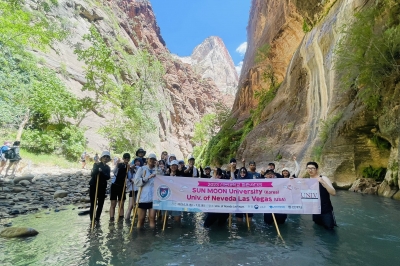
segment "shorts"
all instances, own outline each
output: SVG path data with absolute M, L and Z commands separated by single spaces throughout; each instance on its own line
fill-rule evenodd
M 0 157 L 0 161 L 7 161 L 7 159 L 6 159 L 4 154 L 3 153 Z
M 235 216 L 237 218 L 244 218 L 246 216 L 245 213 L 236 213 Z M 253 217 L 253 213 L 248 213 L 248 217 L 251 218 L 249 217 Z
M 131 190 L 129 193 L 129 197 L 132 197 L 133 195 Z M 135 199 L 137 197 L 138 191 L 134 191 L 135 193 Z
M 313 214 L 313 220 L 316 224 L 324 226 L 326 229 L 331 230 L 335 227 L 333 226 L 337 226 L 334 215 L 333 211 L 330 211 L 330 212 L 323 214 Z
M 152 209 L 153 207 L 153 202 L 149 202 L 147 203 L 140 203 L 138 204 L 138 208 L 143 209 L 147 209 L 145 210 L 149 209 Z
M 110 195 L 110 200 L 116 200 L 121 201 L 121 198 L 123 190 L 123 186 L 120 186 L 115 184 L 111 184 Z M 125 200 L 126 198 L 125 192 L 122 199 Z

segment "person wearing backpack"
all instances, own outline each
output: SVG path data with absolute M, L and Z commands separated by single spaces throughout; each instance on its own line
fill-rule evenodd
M 22 158 L 20 156 L 20 141 L 15 141 L 13 144 L 13 145 L 9 150 L 5 152 L 5 158 L 8 159 L 9 159 L 9 164 L 6 170 L 5 177 L 8 176 L 8 172 L 11 167 L 13 166 L 13 169 L 11 175 L 14 175 L 16 169 L 18 164 Z
M 8 159 L 5 156 L 8 150 L 10 149 L 11 143 L 10 141 L 5 141 L 3 146 L 0 149 L 0 176 L 3 170 L 6 165 Z

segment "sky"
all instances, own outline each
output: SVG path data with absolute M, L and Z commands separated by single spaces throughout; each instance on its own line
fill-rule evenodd
M 251 0 L 150 0 L 158 25 L 161 30 L 161 34 L 170 52 L 176 54 L 181 57 L 191 55 L 194 48 L 205 40 L 208 36 L 219 36 L 224 42 L 233 60 L 239 74 L 247 45 L 247 33 L 246 29 L 248 21 Z

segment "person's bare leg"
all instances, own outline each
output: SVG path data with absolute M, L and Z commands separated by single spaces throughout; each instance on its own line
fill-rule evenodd
M 120 201 L 118 201 L 118 216 L 122 217 L 124 214 L 124 204 L 125 200 L 123 200 L 122 203 L 122 205 Z M 119 209 L 120 204 L 121 204 L 121 208 Z
M 145 209 L 138 208 L 138 221 L 137 226 L 138 228 L 142 228 L 144 225 L 144 224 L 146 213 L 147 210 Z
M 10 175 L 14 175 L 16 170 L 18 166 L 20 161 L 16 161 L 18 162 L 14 163 L 13 170 L 12 169 L 12 174 Z
M 0 176 L 2 172 L 3 171 L 7 161 L 1 161 L 0 164 Z
M 116 200 L 111 200 L 110 211 L 109 210 L 110 214 L 110 219 L 114 218 L 115 214 L 115 209 L 117 202 Z
M 155 228 L 155 222 L 156 210 L 154 209 L 150 209 L 149 212 L 149 218 L 150 228 Z
M 131 214 L 134 204 L 134 197 L 129 197 L 129 204 L 127 210 L 125 214 L 125 219 L 130 219 Z
M 5 177 L 9 176 L 8 175 L 8 172 L 11 167 L 11 166 L 15 163 L 10 161 L 8 167 L 6 168 Z

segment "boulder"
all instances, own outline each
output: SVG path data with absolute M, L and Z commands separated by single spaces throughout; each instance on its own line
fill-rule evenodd
M 12 188 L 13 192 L 19 193 L 20 192 L 24 192 L 27 190 L 25 188 L 21 187 L 14 187 Z
M 83 216 L 84 215 L 88 215 L 90 212 L 90 210 L 85 210 L 78 212 L 78 215 Z
M 90 203 L 90 198 L 88 197 L 84 197 L 86 198 L 81 198 L 81 202 L 88 203 Z
M 14 180 L 14 184 L 16 184 L 23 180 L 26 180 L 30 182 L 31 183 L 34 177 L 35 176 L 31 174 L 27 174 L 19 177 L 15 177 Z
M 57 190 L 54 194 L 54 198 L 63 198 L 67 196 L 69 192 L 64 190 Z
M 38 233 L 35 229 L 31 228 L 23 227 L 10 227 L 5 229 L 0 232 L 0 236 L 3 237 L 11 238 L 16 237 L 25 237 L 34 236 L 38 234 Z
M 30 181 L 26 180 L 21 180 L 23 181 L 19 181 L 19 184 L 25 187 L 30 185 L 32 183 Z

